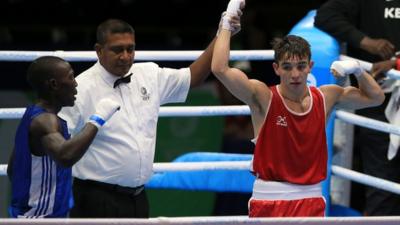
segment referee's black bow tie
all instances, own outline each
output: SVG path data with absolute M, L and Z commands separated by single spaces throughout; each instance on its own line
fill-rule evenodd
M 130 83 L 131 79 L 132 73 L 126 76 L 118 79 L 117 79 L 114 83 L 113 87 L 115 88 L 122 83 Z

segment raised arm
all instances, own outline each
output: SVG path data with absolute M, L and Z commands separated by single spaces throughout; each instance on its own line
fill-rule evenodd
M 334 85 L 332 85 L 321 87 L 321 90 L 324 92 L 327 99 L 327 103 L 328 107 L 331 106 L 336 105 L 339 107 L 350 109 L 358 109 L 376 106 L 382 104 L 385 98 L 383 91 L 371 75 L 362 69 L 357 61 L 348 60 L 350 61 L 335 61 L 331 67 L 331 71 L 337 76 L 346 76 L 353 73 L 356 77 L 358 82 L 358 88 L 350 86 L 345 88 Z
M 194 87 L 199 85 L 207 78 L 211 71 L 211 63 L 213 56 L 215 42 L 216 38 L 215 37 L 206 49 L 200 56 L 199 58 L 190 65 L 191 75 L 191 82 L 190 87 Z M 238 14 L 230 19 L 225 21 L 229 27 L 232 32 L 231 34 L 233 35 L 239 32 L 241 28 L 240 19 L 242 14 L 240 8 L 238 8 L 239 14 Z M 220 25 L 221 27 L 223 19 L 226 15 L 226 11 L 221 16 Z M 222 31 L 218 28 L 217 35 Z M 245 0 L 240 0 L 243 1 Z
M 96 105 L 96 113 L 90 117 L 88 121 L 80 132 L 67 141 L 60 132 L 59 118 L 55 114 L 49 113 L 44 113 L 33 120 L 30 129 L 30 136 L 31 150 L 33 154 L 44 154 L 43 150 L 48 154 L 60 165 L 65 167 L 69 167 L 76 163 L 84 154 L 94 139 L 99 128 L 120 108 L 119 104 L 109 99 L 103 99 Z
M 212 71 L 214 74 L 234 96 L 251 107 L 255 106 L 260 104 L 259 100 L 257 96 L 258 93 L 265 93 L 265 97 L 270 97 L 270 92 L 266 85 L 260 81 L 254 80 L 250 80 L 244 72 L 240 70 L 229 66 L 230 48 L 231 33 L 229 25 L 225 22 L 223 22 L 221 31 L 217 39 L 215 44 L 213 57 L 212 62 Z M 225 20 L 229 19 L 228 14 Z M 229 11 L 229 5 L 228 8 Z
M 190 65 L 191 77 L 190 87 L 194 87 L 200 85 L 207 78 L 210 73 L 211 69 L 211 60 L 213 56 L 213 50 L 215 42 L 215 37 L 213 40 L 206 49 L 200 56 L 197 60 L 196 60 Z
M 257 93 L 258 88 L 262 87 L 266 88 L 265 84 L 262 83 L 256 80 L 250 80 L 244 72 L 238 69 L 229 67 L 230 45 L 230 31 L 223 29 L 217 39 L 214 49 L 214 56 L 212 62 L 212 71 L 215 75 L 233 95 L 243 102 L 250 106 L 254 104 L 255 97 Z

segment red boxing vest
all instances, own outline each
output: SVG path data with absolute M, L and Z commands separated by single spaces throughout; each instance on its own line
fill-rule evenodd
M 327 148 L 325 128 L 325 107 L 324 98 L 321 92 L 315 87 L 309 87 L 309 93 L 312 97 L 312 101 L 310 105 L 310 110 L 304 113 L 297 113 L 292 111 L 284 104 L 282 96 L 278 93 L 277 86 L 271 87 L 272 95 L 271 103 L 264 123 L 258 136 L 255 149 L 253 161 L 253 171 L 260 178 L 267 181 L 289 182 L 289 183 L 309 185 L 318 183 L 326 178 L 327 168 Z

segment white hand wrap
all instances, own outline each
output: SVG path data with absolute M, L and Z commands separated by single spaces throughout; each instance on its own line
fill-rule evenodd
M 353 74 L 357 77 L 361 76 L 362 75 L 364 71 L 359 62 L 358 61 L 350 60 L 347 60 L 343 61 L 334 61 L 330 67 L 331 71 L 342 77 L 352 74 Z
M 221 16 L 220 22 L 219 24 L 219 28 L 216 35 L 217 37 L 221 31 L 221 29 L 223 29 L 231 31 L 231 34 L 232 36 L 239 32 L 241 29 L 240 23 L 232 25 L 231 22 L 231 17 L 227 15 L 227 12 L 223 12 Z
M 225 12 L 222 17 L 222 29 L 232 31 L 232 29 L 230 23 L 230 16 Z
M 227 9 L 226 11 L 228 15 L 233 16 L 238 16 L 237 11 L 240 10 L 240 7 L 243 1 L 244 4 L 244 0 L 230 0 L 230 2 L 228 4 Z
M 243 8 L 245 5 L 245 0 L 231 0 L 228 4 L 228 6 L 226 11 L 222 13 L 221 19 L 219 23 L 219 27 L 217 33 L 217 37 L 222 29 L 231 31 L 231 35 L 235 35 L 236 34 L 240 31 L 241 27 L 240 28 L 240 23 L 241 22 L 233 24 L 231 20 L 232 20 L 232 17 L 238 17 L 240 22 L 240 15 L 241 17 L 242 15 L 241 5 Z
M 96 127 L 100 128 L 106 121 L 110 119 L 110 118 L 114 113 L 120 109 L 120 107 L 119 103 L 115 101 L 108 98 L 103 98 L 97 103 L 96 108 L 96 113 L 91 116 L 90 117 L 88 122 L 93 123 Z

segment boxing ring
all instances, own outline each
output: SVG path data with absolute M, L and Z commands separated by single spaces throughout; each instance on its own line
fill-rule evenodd
M 247 193 L 251 192 L 253 177 L 249 172 L 251 155 L 241 154 L 205 153 L 206 152 L 187 154 L 170 163 L 154 163 L 154 176 L 146 186 L 150 188 L 175 188 L 187 190 L 230 191 Z M 315 218 L 262 218 L 250 219 L 245 216 L 231 216 L 227 217 L 161 217 L 146 219 L 41 219 L 34 220 L 24 219 L 0 219 L 0 224 L 107 224 L 131 225 L 136 224 L 202 224 L 206 225 L 219 224 L 337 224 L 345 225 L 350 224 L 381 224 L 385 225 L 400 224 L 400 217 L 337 217 Z M 310 19 L 311 13 L 290 32 L 304 37 L 309 41 L 312 47 L 313 60 L 320 66 L 314 68 L 310 77 L 309 84 L 318 86 L 329 83 L 333 83 L 333 75 L 327 81 L 320 78 L 329 73 L 330 62 L 339 58 L 346 59 L 348 56 L 339 56 L 337 43 L 326 37 L 322 38 L 320 31 L 311 30 Z M 249 115 L 251 110 L 246 106 L 199 106 L 195 107 L 175 106 L 161 107 L 160 117 L 191 117 L 196 116 L 201 117 L 239 115 Z M 72 62 L 91 61 L 97 61 L 95 53 L 91 51 L 48 51 L 44 52 L 30 51 L 0 51 L 0 61 L 31 61 L 41 56 L 48 55 L 58 56 Z M 384 132 L 400 135 L 400 127 L 356 115 L 345 111 L 338 110 L 333 113 L 327 125 L 327 132 L 329 149 L 332 153 L 333 141 L 333 121 L 337 119 L 347 123 L 374 129 Z M 367 175 L 336 165 L 331 165 L 329 160 L 330 170 L 333 175 L 363 184 L 375 187 L 398 194 L 400 194 L 400 184 Z M 168 61 L 195 60 L 203 51 L 136 51 L 135 61 Z M 273 60 L 273 50 L 254 50 L 252 51 L 231 51 L 231 60 Z M 0 110 L 0 119 L 20 119 L 25 109 L 20 108 L 5 108 Z M 324 51 L 314 47 L 319 45 L 321 41 L 327 41 L 332 46 L 329 51 L 325 51 L 329 46 L 323 44 Z M 386 74 L 391 78 L 400 79 L 400 72 L 392 70 Z M 0 176 L 5 176 L 7 165 L 0 165 Z M 325 196 L 329 196 L 329 179 L 327 179 L 324 190 Z M 363 61 L 361 65 L 367 70 L 371 69 L 371 64 Z M 223 187 L 215 181 L 225 176 Z M 198 176 L 208 181 L 199 180 Z M 196 177 L 190 174 L 196 173 Z

